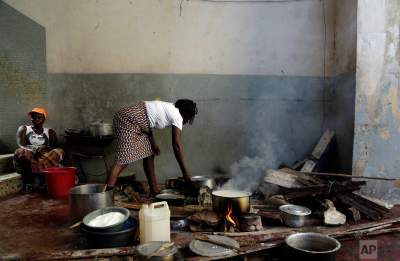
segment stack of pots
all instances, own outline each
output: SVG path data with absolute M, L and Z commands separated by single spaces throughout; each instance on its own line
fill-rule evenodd
M 69 193 L 69 197 L 70 219 L 72 223 L 83 221 L 83 224 L 79 227 L 87 239 L 89 247 L 95 248 L 118 247 L 132 245 L 134 238 L 135 230 L 137 226 L 135 220 L 129 218 L 129 211 L 122 208 L 114 208 L 113 190 L 109 189 L 103 192 L 104 184 L 87 184 L 73 187 Z M 109 227 L 90 227 L 87 223 L 94 217 L 110 212 L 111 211 L 116 211 L 120 212 L 126 216 L 123 223 L 119 223 Z
M 82 226 L 81 227 L 82 232 L 85 234 L 88 244 L 90 248 L 99 248 L 118 247 L 122 247 L 126 246 L 133 245 L 135 237 L 136 225 L 134 220 L 130 218 L 130 214 L 129 210 L 125 208 L 115 207 L 109 207 L 107 208 L 102 208 L 91 212 L 84 217 Z M 124 217 L 123 219 L 111 225 L 105 226 L 93 226 L 90 222 L 97 217 L 112 212 L 117 212 L 121 213 Z

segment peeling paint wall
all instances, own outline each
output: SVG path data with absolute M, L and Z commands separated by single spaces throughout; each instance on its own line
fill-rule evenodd
M 400 131 L 399 87 L 400 79 L 400 2 L 396 0 L 359 0 L 358 6 L 357 63 L 356 115 L 355 122 L 355 137 L 353 170 L 356 175 L 399 177 Z M 369 182 L 368 192 L 396 203 L 400 200 L 400 191 L 387 182 Z
M 18 126 L 24 123 L 30 123 L 26 113 L 35 106 L 45 106 L 47 102 L 47 79 L 45 55 L 45 29 L 41 26 L 9 6 L 0 1 L 0 153 L 12 151 L 15 147 L 15 136 Z

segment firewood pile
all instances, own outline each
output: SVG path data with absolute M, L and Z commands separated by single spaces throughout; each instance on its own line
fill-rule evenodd
M 350 175 L 329 173 L 316 172 L 322 168 L 321 164 L 325 161 L 326 155 L 332 144 L 334 137 L 334 132 L 329 130 L 325 132 L 309 157 L 294 166 L 267 170 L 264 179 L 266 183 L 277 185 L 280 191 L 270 199 L 281 199 L 280 204 L 285 203 L 304 205 L 312 209 L 315 217 L 323 218 L 325 224 L 332 225 L 342 224 L 349 220 L 356 222 L 363 218 L 376 221 L 388 217 L 391 206 L 377 199 L 370 198 L 363 196 L 357 192 L 367 183 L 359 177 L 354 177 Z

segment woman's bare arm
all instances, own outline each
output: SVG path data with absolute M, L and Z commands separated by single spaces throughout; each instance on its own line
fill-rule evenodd
M 181 130 L 175 126 L 172 126 L 172 145 L 176 159 L 179 165 L 183 175 L 184 179 L 189 180 L 191 179 L 191 175 L 188 169 L 184 159 L 183 153 L 183 149 L 181 139 Z

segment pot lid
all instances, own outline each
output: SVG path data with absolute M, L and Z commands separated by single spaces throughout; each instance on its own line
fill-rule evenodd
M 303 216 L 311 214 L 311 210 L 307 208 L 302 206 L 296 205 L 286 204 L 288 205 L 283 205 L 279 207 L 280 210 L 286 213 L 299 216 Z
M 151 255 L 164 257 L 174 255 L 178 250 L 176 246 L 174 245 L 171 246 L 158 252 L 157 251 L 165 244 L 170 242 L 154 241 L 152 242 L 144 243 L 137 246 L 137 250 L 140 255 L 145 256 L 149 256 Z
M 211 178 L 204 176 L 196 175 L 198 176 L 194 176 L 190 179 L 193 181 L 202 181 L 206 180 L 211 179 Z
M 190 250 L 194 252 L 194 253 L 198 255 L 210 257 L 223 256 L 228 255 L 234 253 L 234 251 L 233 250 L 207 242 L 199 240 L 192 240 L 189 246 Z M 240 247 L 239 243 L 235 240 L 231 238 L 224 236 L 212 235 L 208 235 L 209 238 L 213 240 L 223 242 L 223 243 L 237 247 Z
M 174 193 L 161 193 L 163 194 L 158 194 L 157 193 L 156 198 L 161 199 L 167 199 L 165 200 L 170 199 L 172 200 L 177 199 L 185 199 L 185 197 L 183 195 Z
M 217 190 L 212 192 L 213 195 L 223 197 L 230 198 L 247 197 L 251 196 L 251 193 L 246 191 L 236 190 L 231 190 L 226 189 L 222 190 Z

